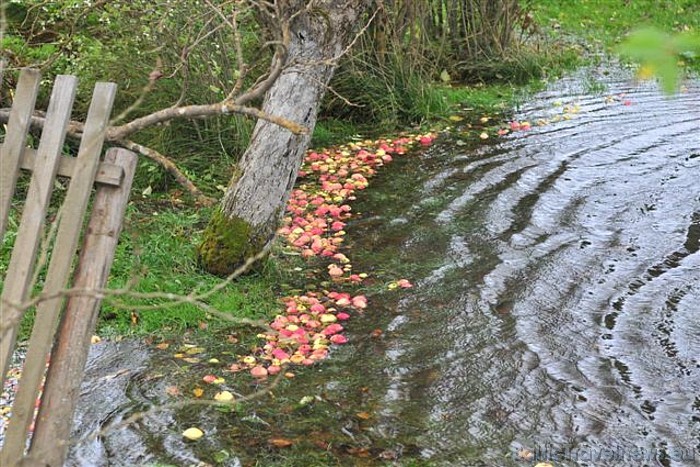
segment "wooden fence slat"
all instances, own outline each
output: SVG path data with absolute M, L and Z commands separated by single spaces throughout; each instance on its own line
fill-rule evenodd
M 95 178 L 95 183 L 116 186 L 121 184 L 124 177 L 124 173 L 122 168 L 113 164 L 100 162 Z M 77 159 L 73 157 L 62 156 L 59 162 L 58 175 L 66 177 L 71 177 L 74 172 Z M 22 154 L 20 165 L 22 169 L 31 171 L 34 169 L 36 158 L 36 152 L 34 149 L 27 147 Z
M 19 463 L 24 454 L 24 448 L 29 428 L 33 418 L 35 405 L 41 383 L 45 370 L 45 363 L 51 349 L 63 300 L 59 293 L 67 287 L 71 268 L 96 173 L 99 165 L 104 138 L 116 92 L 116 85 L 112 83 L 98 83 L 95 87 L 76 161 L 75 168 L 64 201 L 44 287 L 42 292 L 51 298 L 40 302 L 37 306 L 34 324 L 28 347 L 22 375 L 14 403 L 12 415 L 5 439 L 5 446 L 0 456 L 0 462 L 5 465 L 14 465 Z
M 0 61 L 0 91 L 2 90 L 3 80 L 4 76 L 4 72 L 7 66 L 7 61 L 5 58 L 1 58 Z M 0 94 L 0 106 L 2 106 L 2 96 L 1 91 Z M 1 239 L 2 235 L 0 235 Z
M 4 72 L 7 65 L 7 62 L 5 58 L 1 58 L 0 61 L 0 91 L 2 88 L 3 80 L 4 76 Z M 0 98 L 0 100 L 0 105 L 2 102 Z
M 0 147 L 0 239 L 3 238 L 7 225 L 12 198 L 14 193 L 19 169 L 19 160 L 26 143 L 26 137 L 31 123 L 31 119 L 39 89 L 40 79 L 40 73 L 35 70 L 26 69 L 21 72 L 7 127 L 4 143 Z
M 80 391 L 84 368 L 90 346 L 90 339 L 94 331 L 101 298 L 93 293 L 69 297 L 61 322 L 57 344 L 54 348 L 31 446 L 26 465 L 62 466 L 67 453 L 73 415 Z M 92 213 L 83 244 L 73 287 L 86 290 L 101 289 L 105 286 L 117 244 L 137 162 L 137 156 L 131 152 L 123 149 L 110 149 L 105 158 L 108 162 L 120 165 L 125 171 L 125 180 L 121 187 L 100 186 L 96 195 Z
M 47 112 L 45 125 L 37 152 L 37 163 L 29 187 L 16 240 L 7 273 L 2 295 L 3 312 L 0 323 L 0 388 L 3 385 L 15 344 L 17 327 L 22 311 L 16 307 L 26 300 L 30 289 L 34 265 L 45 222 L 46 213 L 53 188 L 60 155 L 63 145 L 77 86 L 77 79 L 72 76 L 61 75 L 56 78 Z

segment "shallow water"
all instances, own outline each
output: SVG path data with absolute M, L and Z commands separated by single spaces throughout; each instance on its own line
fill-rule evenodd
M 401 162 L 377 179 L 358 208 L 365 214 L 348 227 L 357 268 L 381 278 L 409 277 L 417 286 L 408 292 L 388 292 L 373 296 L 370 312 L 350 324 L 351 343 L 336 351 L 333 358 L 275 389 L 275 395 L 235 415 L 200 409 L 159 413 L 130 428 L 79 444 L 72 452 L 73 465 L 143 465 L 156 462 L 190 466 L 200 461 L 230 465 L 248 463 L 297 465 L 292 454 L 278 454 L 265 443 L 271 437 L 290 439 L 303 451 L 352 465 L 382 463 L 483 466 L 527 465 L 550 458 L 554 465 L 697 465 L 700 455 L 700 83 L 688 83 L 687 90 L 674 98 L 664 98 L 653 86 L 634 83 L 623 73 L 599 77 L 609 88 L 604 94 L 591 94 L 585 89 L 593 70 L 577 76 L 561 81 L 518 111 L 516 119 L 533 121 L 561 114 L 563 104 L 581 107 L 571 118 L 521 132 L 470 149 L 456 144 L 457 136 L 447 136 L 424 154 Z M 146 349 L 132 348 L 128 360 L 110 362 L 110 371 L 127 370 L 108 381 L 96 366 L 89 374 L 76 434 L 80 435 L 162 399 L 165 385 L 176 369 L 155 365 Z M 195 446 L 182 441 L 178 434 L 192 423 L 205 429 L 208 438 Z M 307 407 L 297 403 L 304 395 L 316 396 Z
M 437 148 L 424 156 L 417 168 L 413 199 L 403 199 L 396 213 L 377 222 L 375 237 L 393 236 L 404 261 L 417 258 L 434 266 L 422 277 L 414 294 L 400 302 L 387 340 L 385 377 L 388 381 L 382 405 L 393 431 L 402 434 L 407 415 L 421 426 L 414 438 L 424 457 L 450 465 L 511 465 L 513 454 L 527 448 L 534 455 L 585 465 L 629 465 L 643 456 L 657 456 L 647 465 L 696 465 L 700 460 L 700 194 L 700 87 L 693 82 L 684 94 L 668 100 L 652 88 L 606 77 L 612 99 L 584 94 L 578 77 L 562 81 L 521 110 L 520 121 L 551 117 L 561 99 L 581 108 L 570 120 L 542 126 L 471 153 L 457 154 Z M 397 218 L 406 228 L 396 234 Z

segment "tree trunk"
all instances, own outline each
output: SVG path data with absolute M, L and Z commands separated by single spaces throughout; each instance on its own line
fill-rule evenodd
M 308 134 L 298 135 L 268 121 L 258 120 L 252 135 L 250 144 L 243 156 L 218 209 L 210 220 L 199 248 L 199 260 L 202 267 L 213 274 L 225 276 L 230 274 L 247 259 L 259 253 L 273 238 L 294 184 L 316 122 L 317 113 L 329 81 L 335 69 L 337 60 L 350 43 L 357 26 L 371 0 L 327 0 L 315 2 L 313 8 L 305 9 L 305 2 L 296 0 L 295 7 L 289 8 L 291 39 L 288 50 L 286 67 L 265 96 L 263 107 L 264 112 L 284 117 L 308 128 Z

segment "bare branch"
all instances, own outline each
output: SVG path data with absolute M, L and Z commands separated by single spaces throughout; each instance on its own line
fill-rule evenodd
M 234 102 L 240 105 L 262 97 L 267 90 L 273 85 L 282 72 L 286 64 L 288 45 L 290 41 L 290 35 L 288 27 L 283 28 L 284 36 L 281 42 L 275 42 L 276 50 L 271 62 L 271 67 L 269 73 L 263 76 L 247 91 L 243 94 L 235 98 Z
M 312 80 L 316 82 L 325 87 L 325 89 L 329 91 L 339 99 L 343 101 L 347 106 L 359 108 L 365 107 L 365 105 L 352 102 L 344 96 L 342 95 L 331 86 L 322 82 L 315 77 L 311 77 Z
M 194 184 L 171 160 L 157 151 L 148 147 L 139 144 L 130 140 L 123 139 L 114 141 L 121 146 L 145 156 L 152 160 L 165 169 L 167 173 L 174 177 L 177 183 L 187 190 L 200 204 L 207 206 L 212 205 L 216 200 L 207 196 L 198 188 Z
M 237 113 L 265 120 L 283 127 L 296 134 L 306 134 L 309 130 L 303 126 L 285 118 L 269 114 L 259 109 L 242 105 L 227 100 L 212 104 L 192 105 L 163 109 L 133 120 L 126 124 L 108 128 L 107 135 L 107 141 L 119 141 L 136 132 L 155 125 L 164 123 L 175 119 L 207 117 Z

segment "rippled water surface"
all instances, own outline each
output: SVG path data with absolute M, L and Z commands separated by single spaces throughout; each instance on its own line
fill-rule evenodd
M 138 426 L 140 442 L 118 433 L 99 445 L 73 452 L 96 464 L 106 443 L 113 466 L 136 460 L 163 459 L 184 465 L 200 459 L 211 463 L 212 453 L 224 448 L 233 455 L 228 464 L 255 457 L 252 438 L 278 436 L 294 439 L 330 432 L 326 449 L 346 449 L 349 463 L 375 464 L 411 458 L 429 465 L 502 466 L 528 464 L 516 455 L 556 456 L 568 449 L 570 459 L 555 461 L 554 465 L 698 465 L 700 455 L 700 85 L 694 81 L 677 97 L 665 98 L 652 86 L 603 75 L 608 89 L 604 94 L 588 94 L 580 77 L 565 79 L 521 109 L 516 119 L 534 121 L 561 113 L 560 102 L 581 108 L 572 118 L 508 136 L 474 150 L 464 150 L 448 137 L 422 155 L 398 164 L 379 179 L 360 207 L 365 214 L 349 228 L 354 255 L 365 252 L 356 266 L 382 277 L 407 274 L 417 286 L 406 294 L 386 293 L 373 298 L 374 310 L 351 323 L 352 344 L 336 352 L 330 361 L 308 371 L 280 393 L 279 398 L 318 394 L 316 409 L 274 415 L 263 410 L 244 420 L 208 413 L 163 414 Z M 196 450 L 172 439 L 183 420 L 194 420 L 218 432 L 218 444 Z M 642 448 L 660 460 L 630 461 Z M 382 337 L 368 337 L 377 327 L 383 331 Z M 158 444 L 160 455 L 144 454 Z M 360 411 L 372 414 L 369 420 L 355 416 Z
M 655 451 L 665 464 L 683 465 L 681 448 L 700 462 L 700 217 L 700 93 L 696 82 L 679 97 L 667 100 L 651 87 L 633 87 L 627 80 L 607 82 L 616 100 L 582 94 L 579 79 L 565 80 L 524 108 L 519 118 L 532 121 L 551 115 L 561 99 L 581 106 L 573 119 L 544 126 L 473 153 L 430 151 L 422 160 L 413 198 L 397 213 L 410 229 L 402 230 L 400 256 L 436 264 L 419 282 L 415 294 L 401 302 L 385 351 L 388 385 L 382 405 L 399 432 L 404 412 L 419 417 L 421 431 L 415 437 L 425 456 L 452 464 L 508 465 L 502 454 L 525 448 L 555 455 L 559 449 L 578 448 L 579 462 L 599 453 L 602 459 Z M 388 220 L 376 235 L 391 234 L 395 222 Z

